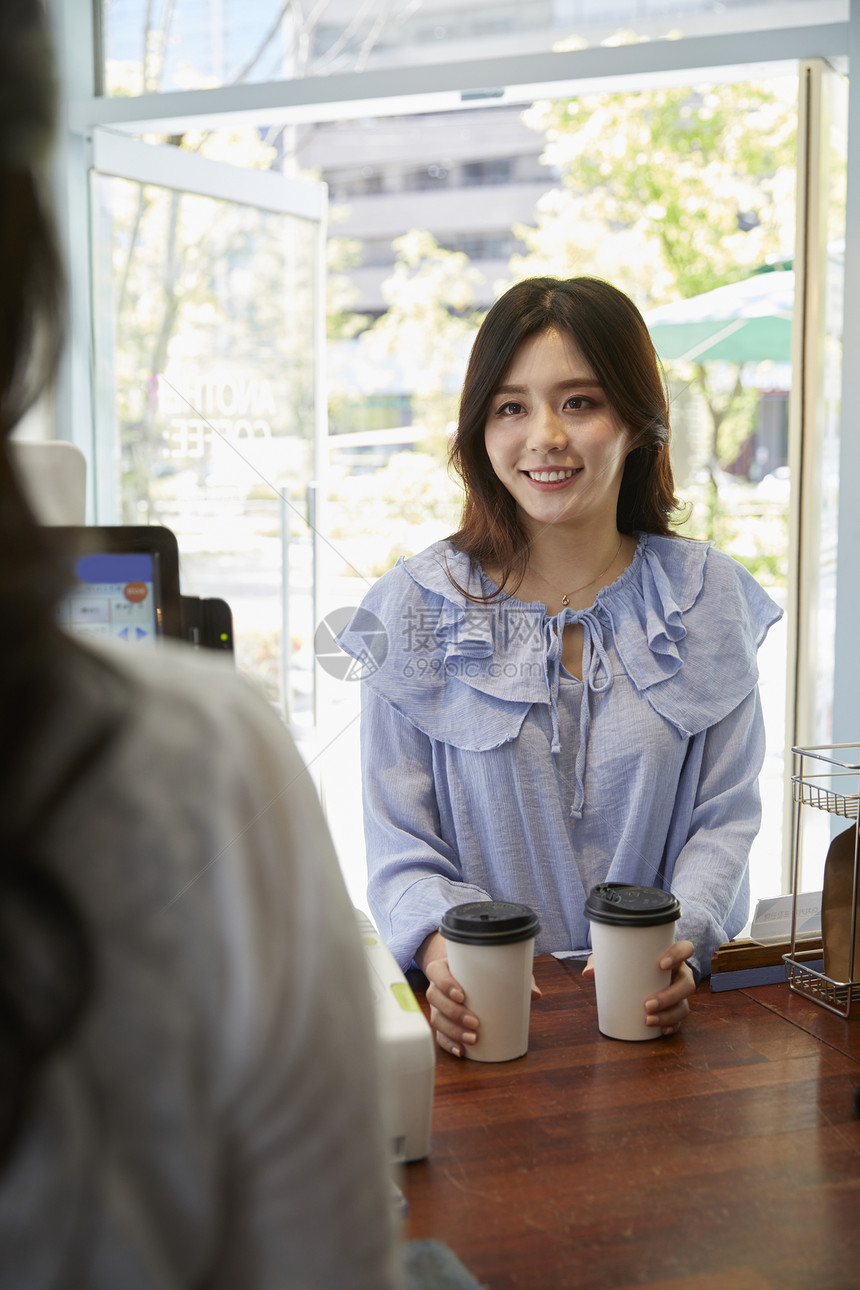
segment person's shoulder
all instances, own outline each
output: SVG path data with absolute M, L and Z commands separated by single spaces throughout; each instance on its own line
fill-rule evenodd
M 719 581 L 726 584 L 748 588 L 754 585 L 762 590 L 761 585 L 747 567 L 739 560 L 709 543 L 706 566 L 707 574 L 711 581 Z
M 686 613 L 700 600 L 705 578 L 705 569 L 712 544 L 673 535 L 665 536 L 639 532 L 637 551 L 632 564 L 610 591 L 614 591 L 613 602 L 617 601 L 619 608 L 638 620 L 648 617 L 673 622 Z
M 400 613 L 406 606 L 439 605 L 445 601 L 464 607 L 470 594 L 481 591 L 481 573 L 477 565 L 463 552 L 454 547 L 448 540 L 442 540 L 429 546 L 417 554 L 401 558 L 369 588 L 362 600 L 362 607 L 383 617 L 393 609 Z
M 657 561 L 670 581 L 688 602 L 687 607 L 702 610 L 723 609 L 726 598 L 736 598 L 748 604 L 757 615 L 775 622 L 783 613 L 765 589 L 743 563 L 715 546 L 713 542 L 688 538 L 678 535 L 667 536 L 647 535 L 645 541 L 651 562 Z
M 743 586 L 754 580 L 742 564 L 715 546 L 713 541 L 688 538 L 680 535 L 666 536 L 650 536 L 648 540 L 649 549 L 656 554 L 669 576 L 678 582 L 687 580 L 697 587 L 696 600 L 706 600 L 720 589 L 737 588 Z
M 439 590 L 446 593 L 459 582 L 471 578 L 476 571 L 476 566 L 468 555 L 454 546 L 450 540 L 446 539 L 432 544 L 420 552 L 401 561 L 402 568 L 417 585 L 430 590 Z
M 646 533 L 639 536 L 648 561 L 658 561 L 670 575 L 676 576 L 692 571 L 696 574 L 703 569 L 715 549 L 712 541 L 689 538 L 678 534 L 661 535 Z
M 146 691 L 188 695 L 189 700 L 213 691 L 244 696 L 246 687 L 237 674 L 232 656 L 213 651 L 198 650 L 180 641 L 163 639 L 153 646 L 136 648 L 112 643 L 87 642 L 87 646 L 119 673 L 123 674 L 136 685 Z
M 108 680 L 110 672 L 118 683 L 120 721 L 111 757 L 89 791 L 98 795 L 109 827 L 116 829 L 120 818 L 158 817 L 151 827 L 165 838 L 164 864 L 152 881 L 168 885 L 199 870 L 202 857 L 227 845 L 243 872 L 242 883 L 263 881 L 263 875 L 294 866 L 302 830 L 317 838 L 320 855 L 326 844 L 316 797 L 309 791 L 303 760 L 284 722 L 255 684 L 236 673 L 228 656 L 196 650 L 180 642 L 163 642 L 148 648 L 96 646 L 91 652 Z M 78 697 L 78 709 L 85 715 L 92 707 L 92 691 L 99 678 L 95 671 Z
M 262 694 L 254 685 L 236 672 L 233 657 L 211 651 L 197 650 L 179 641 L 161 641 L 155 646 L 137 649 L 112 644 L 91 646 L 93 653 L 128 683 L 134 697 L 131 707 L 138 727 L 145 727 L 153 736 L 161 728 L 178 744 L 192 746 L 198 754 L 201 749 L 222 750 L 243 733 L 253 732 L 267 741 L 285 739 L 286 729 Z
M 745 567 L 708 543 L 684 538 L 643 535 L 639 546 L 643 555 L 635 577 L 616 596 L 620 612 L 613 611 L 616 644 L 627 674 L 656 710 L 684 736 L 695 734 L 725 717 L 748 695 L 758 679 L 756 652 L 769 628 L 781 615 L 781 610 Z
M 706 561 L 701 602 L 715 613 L 720 615 L 734 611 L 737 616 L 744 618 L 759 644 L 769 627 L 783 616 L 783 611 L 750 570 L 739 560 L 709 544 Z

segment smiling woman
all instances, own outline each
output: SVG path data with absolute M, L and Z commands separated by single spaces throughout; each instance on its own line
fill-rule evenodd
M 450 971 L 438 923 L 451 905 L 490 899 L 528 904 L 541 918 L 537 951 L 590 952 L 585 896 L 597 881 L 633 882 L 673 891 L 682 905 L 678 939 L 662 961 L 671 983 L 642 1004 L 655 1036 L 679 1028 L 697 977 L 707 974 L 714 949 L 741 929 L 748 911 L 747 857 L 760 820 L 757 780 L 765 747 L 757 689 L 756 650 L 780 612 L 744 568 L 704 544 L 673 536 L 668 525 L 675 503 L 669 451 L 668 411 L 657 360 L 640 313 L 621 291 L 595 279 L 538 279 L 518 283 L 491 308 L 472 349 L 452 458 L 467 487 L 463 523 L 452 537 L 399 564 L 376 584 L 363 602 L 388 631 L 385 663 L 364 681 L 363 726 L 365 820 L 371 905 L 377 924 L 404 968 L 413 961 L 426 972 L 437 1042 L 459 1056 L 475 1041 L 479 1022 Z M 345 650 L 359 656 L 364 644 L 358 622 L 339 637 Z

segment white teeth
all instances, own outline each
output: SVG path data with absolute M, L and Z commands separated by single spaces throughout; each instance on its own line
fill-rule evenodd
M 527 472 L 530 478 L 538 482 L 555 482 L 569 478 L 576 472 L 572 469 L 562 469 L 564 470 L 541 471 L 531 471 Z

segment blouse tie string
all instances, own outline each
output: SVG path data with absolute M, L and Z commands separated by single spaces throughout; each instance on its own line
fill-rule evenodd
M 547 651 L 547 676 L 549 692 L 552 740 L 551 753 L 556 754 L 561 753 L 558 701 L 562 650 L 561 633 L 555 630 L 551 622 L 547 620 L 545 628 Z
M 552 753 L 561 753 L 558 703 L 562 649 L 561 637 L 564 627 L 570 624 L 581 624 L 583 629 L 583 672 L 580 714 L 579 745 L 575 762 L 574 785 L 574 798 L 570 812 L 571 818 L 578 819 L 582 817 L 584 802 L 584 779 L 591 718 L 591 693 L 601 693 L 611 685 L 612 678 L 610 662 L 604 645 L 602 625 L 594 612 L 566 610 L 556 621 L 557 631 L 548 625 L 548 646 L 547 655 L 552 731 Z
M 588 611 L 574 618 L 582 624 L 584 636 L 583 647 L 583 660 L 589 660 L 583 670 L 583 681 L 580 712 L 580 737 L 575 766 L 574 789 L 574 800 L 569 813 L 574 820 L 582 817 L 584 802 L 584 780 L 587 750 L 591 719 L 591 694 L 601 693 L 610 687 L 612 679 L 610 663 L 604 644 L 601 624 L 592 612 Z

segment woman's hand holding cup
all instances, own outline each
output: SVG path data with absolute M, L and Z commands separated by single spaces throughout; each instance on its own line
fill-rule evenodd
M 694 953 L 694 945 L 688 940 L 675 941 L 658 964 L 662 970 L 671 970 L 671 978 L 669 986 L 646 1000 L 645 1005 L 647 1015 L 646 1026 L 660 1028 L 663 1034 L 677 1033 L 690 1010 L 688 999 L 695 991 L 696 985 L 692 970 L 687 961 Z
M 447 940 L 438 932 L 429 935 L 416 952 L 415 961 L 428 979 L 427 1000 L 430 1007 L 430 1025 L 439 1046 L 456 1057 L 463 1057 L 466 1045 L 475 1045 L 480 1020 L 465 1006 L 465 993 L 451 973 L 447 956 Z M 531 984 L 531 999 L 541 998 L 541 992 L 532 975 Z
M 695 948 L 689 940 L 674 941 L 674 925 L 681 916 L 680 901 L 671 893 L 659 888 L 608 881 L 592 887 L 583 912 L 590 923 L 594 963 L 589 959 L 584 974 L 595 978 L 599 1030 L 610 1038 L 635 1041 L 655 1038 L 657 1031 L 667 1034 L 676 1033 L 690 1010 L 687 1000 L 696 988 L 693 973 L 687 963 Z
M 693 973 L 687 962 L 696 950 L 690 940 L 679 940 L 661 957 L 659 965 L 661 970 L 671 970 L 671 979 L 668 987 L 645 1001 L 647 1026 L 661 1029 L 662 1034 L 677 1033 L 690 1010 L 688 999 L 697 989 Z M 587 980 L 594 977 L 594 956 L 590 954 L 582 974 Z
M 427 1000 L 430 1006 L 430 1024 L 438 1045 L 455 1056 L 462 1058 L 465 1044 L 475 1044 L 479 1020 L 464 1006 L 465 996 L 461 987 L 451 974 L 448 962 L 446 940 L 437 932 L 426 937 L 415 956 L 415 960 L 428 979 Z

